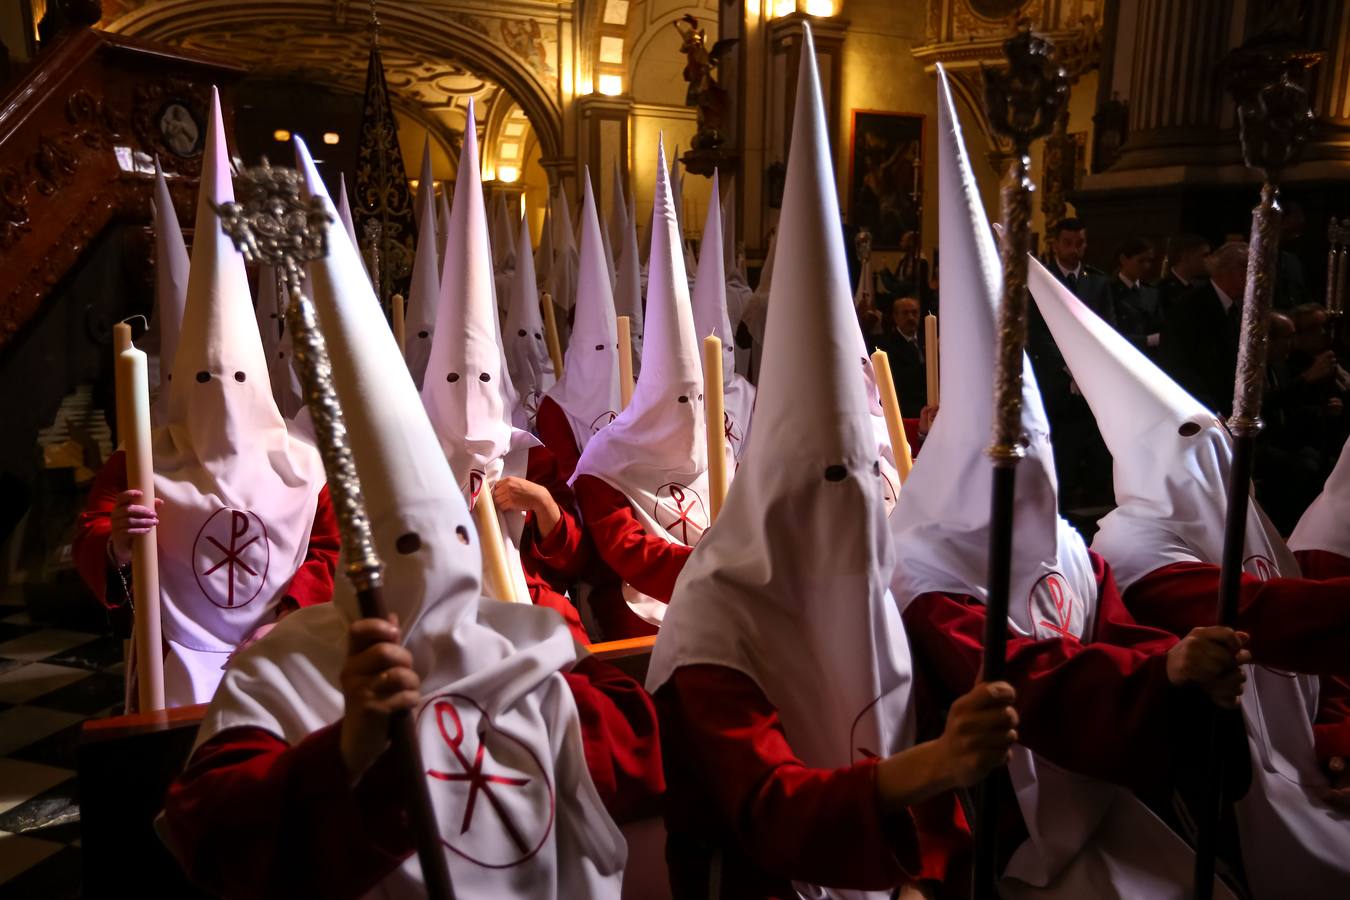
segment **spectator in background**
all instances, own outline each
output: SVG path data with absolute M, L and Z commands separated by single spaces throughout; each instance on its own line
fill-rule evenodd
M 1290 310 L 1308 301 L 1308 292 L 1302 263 L 1296 252 L 1298 243 L 1303 234 L 1306 223 L 1302 207 L 1296 202 L 1290 201 L 1282 204 L 1284 211 L 1280 221 L 1280 240 L 1275 282 L 1273 288 L 1273 304 L 1276 309 Z
M 923 336 L 920 330 L 920 302 L 915 296 L 897 298 L 892 304 L 889 317 L 889 324 L 876 345 L 887 352 L 890 367 L 899 398 L 902 416 L 906 418 L 918 418 L 927 404 L 926 359 Z
M 1267 376 L 1261 412 L 1265 426 L 1258 438 L 1254 475 L 1258 500 L 1281 534 L 1288 535 L 1320 490 L 1331 465 L 1323 449 L 1306 440 L 1308 434 L 1321 432 L 1320 415 L 1315 404 L 1309 404 L 1309 393 L 1302 379 L 1292 376 L 1288 364 L 1294 346 L 1296 331 L 1293 319 L 1281 312 L 1275 311 L 1270 314 Z
M 1241 303 L 1246 279 L 1248 248 L 1245 242 L 1229 241 L 1205 259 L 1210 281 L 1179 297 L 1164 318 L 1159 355 L 1160 365 L 1197 400 L 1226 417 L 1231 411 L 1240 327 Z
M 1178 297 L 1203 283 L 1207 276 L 1205 261 L 1211 250 L 1209 240 L 1192 233 L 1183 233 L 1172 238 L 1168 245 L 1167 270 L 1157 285 L 1161 311 L 1164 318 Z
M 1307 401 L 1317 412 L 1321 428 L 1311 430 L 1304 439 L 1318 444 L 1334 459 L 1350 430 L 1345 413 L 1346 400 L 1350 398 L 1350 373 L 1340 366 L 1333 348 L 1330 317 L 1324 307 L 1314 303 L 1299 305 L 1289 312 L 1295 327 L 1293 347 L 1289 354 L 1289 370 L 1307 392 Z
M 1133 237 L 1123 243 L 1117 253 L 1117 277 L 1111 284 L 1118 331 L 1137 348 L 1151 358 L 1156 358 L 1163 318 L 1157 289 L 1149 284 L 1154 273 L 1155 251 L 1152 243 L 1141 237 Z

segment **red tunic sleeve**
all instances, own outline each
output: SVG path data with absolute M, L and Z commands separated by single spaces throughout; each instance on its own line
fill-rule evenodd
M 575 496 L 562 474 L 557 457 L 545 447 L 536 447 L 529 450 L 526 479 L 546 488 L 561 511 L 559 521 L 548 535 L 540 535 L 533 513 L 527 518 L 525 555 L 527 571 L 532 568 L 557 591 L 562 591 L 579 577 L 591 560 L 594 551 L 577 516 Z
M 411 835 L 396 798 L 400 797 L 392 754 L 386 753 L 351 788 L 339 750 L 340 723 L 335 723 L 290 746 L 265 730 L 241 727 L 222 732 L 197 749 L 183 774 L 169 787 L 165 809 L 169 845 L 192 881 L 226 897 L 283 898 L 306 896 L 342 898 L 363 896 L 414 850 Z
M 551 397 L 545 396 L 539 402 L 536 415 L 536 431 L 539 438 L 556 459 L 559 475 L 563 482 L 570 481 L 581 453 L 569 422 L 562 408 Z
M 306 556 L 285 591 L 284 600 L 294 608 L 314 605 L 331 601 L 334 585 L 334 574 L 340 551 L 340 537 L 328 487 L 325 483 L 319 493 Z
M 1081 774 L 1132 787 L 1154 786 L 1171 775 L 1178 763 L 1173 751 L 1184 745 L 1187 720 L 1209 721 L 1198 713 L 1208 704 L 1200 692 L 1175 689 L 1166 676 L 1166 653 L 1177 641 L 1171 634 L 1136 624 L 1124 607 L 1103 559 L 1092 553 L 1098 591 L 1095 631 L 1087 644 L 1072 638 L 1033 639 L 1008 632 L 1007 679 L 1017 691 L 1020 742 L 1054 763 Z M 985 607 L 973 597 L 931 593 L 918 596 L 903 615 L 910 643 L 950 700 L 971 689 L 981 668 Z
M 1243 574 L 1241 584 L 1237 627 L 1251 634 L 1250 648 L 1255 662 L 1290 671 L 1322 675 L 1350 675 L 1350 577 L 1325 581 L 1279 578 L 1265 581 Z M 1202 563 L 1175 563 L 1151 572 L 1131 585 L 1124 593 L 1125 604 L 1138 619 L 1182 637 L 1195 627 L 1215 624 L 1220 567 Z
M 920 868 L 918 837 L 910 816 L 884 819 L 878 806 L 875 759 L 836 769 L 812 769 L 794 755 L 775 709 L 752 679 L 725 667 L 704 665 L 679 668 L 656 695 L 667 774 L 668 859 L 675 896 L 707 896 L 709 867 L 718 854 L 722 898 L 796 897 L 791 880 L 840 888 L 885 890 L 914 879 Z
M 111 512 L 119 495 L 127 490 L 127 477 L 124 451 L 116 450 L 104 463 L 97 473 L 87 498 L 85 509 L 77 517 L 72 549 L 74 564 L 82 579 L 97 599 L 108 608 L 123 606 L 128 598 L 116 594 L 110 597 L 108 587 L 111 568 L 106 548 L 111 532 Z
M 655 707 L 649 695 L 637 682 L 612 665 L 592 656 L 582 658 L 565 676 L 578 708 L 588 770 L 606 808 L 618 824 L 657 814 L 665 785 Z
M 593 541 L 597 555 L 623 580 L 642 593 L 668 603 L 675 583 L 692 548 L 648 533 L 633 513 L 628 497 L 599 478 L 584 475 L 576 479 L 574 487 L 585 525 Z
M 1325 764 L 1333 757 L 1341 757 L 1350 761 L 1350 679 L 1332 676 L 1320 679 L 1318 714 L 1314 723 L 1315 746 L 1318 759 Z
M 921 449 L 925 439 L 919 433 L 920 420 L 917 418 L 904 418 L 901 420 L 911 451 L 911 457 L 917 457 Z
M 1319 550 L 1301 550 L 1294 553 L 1304 578 L 1318 581 L 1340 578 L 1350 578 L 1350 558 L 1329 551 Z

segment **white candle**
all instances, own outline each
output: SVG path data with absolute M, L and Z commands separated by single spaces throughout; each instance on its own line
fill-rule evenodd
M 488 595 L 507 602 L 522 602 L 516 595 L 515 581 L 511 576 L 505 545 L 490 486 L 485 482 L 475 499 L 473 512 L 480 539 L 484 573 Z
M 872 355 L 871 360 L 898 474 L 902 485 L 908 476 L 913 464 L 912 454 L 903 425 L 898 397 L 888 359 L 888 354 L 882 350 L 877 350 Z
M 561 380 L 563 373 L 563 358 L 553 302 L 549 293 L 545 292 L 541 296 L 541 308 L 547 349 L 554 368 L 555 379 Z
M 728 477 L 724 415 L 722 343 L 718 337 L 710 335 L 703 340 L 703 367 L 710 501 L 710 521 L 716 522 L 728 488 Z
M 133 593 L 135 605 L 134 627 L 139 708 L 142 713 L 164 709 L 163 654 L 161 639 L 160 600 L 156 529 L 151 529 L 148 534 L 132 536 Z M 142 492 L 138 505 L 154 510 L 155 498 L 148 381 L 146 354 L 131 345 L 117 356 L 116 373 L 118 421 L 125 429 L 123 440 L 126 456 L 128 488 Z
M 939 345 L 937 317 L 930 313 L 925 317 L 925 351 L 927 386 L 927 405 L 935 407 L 939 405 L 940 379 L 939 374 Z
M 634 388 L 633 369 L 633 360 L 631 338 L 631 322 L 629 316 L 618 316 L 617 321 L 617 335 L 618 359 L 621 399 L 621 410 L 626 409 L 631 400 Z

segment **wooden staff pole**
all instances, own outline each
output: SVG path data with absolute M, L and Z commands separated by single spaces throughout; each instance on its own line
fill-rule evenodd
M 631 400 L 634 388 L 631 325 L 630 316 L 619 316 L 616 321 L 617 329 L 618 363 L 621 400 L 620 411 L 627 408 Z
M 541 309 L 547 348 L 551 360 L 553 364 L 555 379 L 561 379 L 563 374 L 563 357 L 557 325 L 554 305 L 550 294 L 546 292 L 541 295 Z
M 395 293 L 392 299 L 392 329 L 401 355 L 406 356 L 406 306 L 403 294 Z
M 939 351 L 938 320 L 934 314 L 928 313 L 925 318 L 924 324 L 925 330 L 925 356 L 927 399 L 927 406 L 938 406 L 940 401 L 940 380 Z
M 505 543 L 490 486 L 485 482 L 474 501 L 473 513 L 480 539 L 483 562 L 483 570 L 488 582 L 488 594 L 499 600 L 509 602 L 522 602 L 516 594 L 515 580 L 511 576 L 510 564 L 505 547 Z
M 235 194 L 243 200 L 214 207 L 225 231 L 248 262 L 261 262 L 281 268 L 288 293 L 287 324 L 291 330 L 297 370 L 314 423 L 316 444 L 323 461 L 346 561 L 344 572 L 355 590 L 361 617 L 388 619 L 383 597 L 382 563 L 376 549 L 345 421 L 332 376 L 332 368 L 313 304 L 300 289 L 305 275 L 304 263 L 327 256 L 327 229 L 333 220 L 323 199 L 302 196 L 302 179 L 295 170 L 269 166 L 264 158 L 263 165 L 245 170 L 237 179 Z M 453 900 L 454 894 L 447 858 L 430 795 L 413 716 L 406 709 L 391 716 L 389 739 L 427 894 L 431 900 Z
M 710 522 L 715 522 L 724 503 L 729 481 L 726 454 L 725 414 L 723 384 L 722 341 L 713 334 L 703 340 L 703 368 L 710 503 Z
M 877 349 L 872 355 L 871 360 L 898 475 L 902 486 L 908 477 L 913 465 L 912 453 L 903 425 L 898 398 L 886 351 Z
M 994 388 L 994 440 L 988 451 L 993 463 L 983 663 L 983 680 L 990 682 L 1002 680 L 1005 674 L 1016 467 L 1024 454 L 1022 419 L 1022 366 L 1027 330 L 1027 255 L 1030 248 L 1031 199 L 1034 188 L 1030 175 L 1030 144 L 1050 132 L 1069 95 L 1067 75 L 1054 61 L 1052 45 L 1026 28 L 1003 44 L 1010 68 L 1006 71 L 985 70 L 985 99 L 991 129 L 1010 140 L 1014 156 L 1001 192 L 1003 293 L 998 314 Z M 978 791 L 972 885 L 975 900 L 993 900 L 998 896 L 997 837 L 999 814 L 996 792 L 988 777 Z M 937 355 L 929 347 L 929 365 L 935 368 Z
M 137 693 L 139 710 L 143 712 L 161 711 L 164 707 L 163 651 L 161 636 L 159 575 L 157 551 L 157 530 L 152 528 L 148 533 L 132 536 L 132 565 Z M 129 346 L 118 355 L 116 376 L 118 419 L 120 426 L 124 428 L 123 443 L 126 459 L 128 489 L 142 492 L 139 504 L 154 510 L 155 496 L 148 379 L 148 363 L 146 354 L 133 346 Z M 129 326 L 123 325 L 127 339 L 129 345 Z
M 1255 442 L 1263 426 L 1260 417 L 1267 363 L 1267 337 L 1279 249 L 1280 212 L 1277 182 L 1280 171 L 1299 157 L 1313 120 L 1307 91 L 1290 80 L 1291 72 L 1315 63 L 1317 56 L 1273 46 L 1245 47 L 1235 50 L 1225 62 L 1229 89 L 1236 101 L 1245 164 L 1261 172 L 1264 180 L 1258 206 L 1253 210 L 1232 413 L 1227 425 L 1234 444 L 1219 582 L 1218 623 L 1230 627 L 1236 626 L 1250 499 Z M 1211 709 L 1208 756 L 1199 808 L 1193 895 L 1198 900 L 1208 900 L 1213 896 L 1216 850 L 1223 809 L 1232 801 L 1224 796 L 1225 760 L 1223 737 L 1234 712 Z

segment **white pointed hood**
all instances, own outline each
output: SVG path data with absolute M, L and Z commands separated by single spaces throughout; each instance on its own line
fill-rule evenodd
M 480 601 L 480 566 L 476 532 L 414 387 L 354 252 L 335 241 L 328 257 L 311 264 L 314 296 L 369 513 L 376 548 L 384 564 L 385 602 L 396 612 L 423 686 L 415 722 L 432 800 L 458 897 L 469 899 L 509 896 L 524 882 L 543 897 L 617 897 L 625 853 L 624 841 L 602 807 L 584 763 L 576 707 L 560 674 L 576 659 L 568 630 L 554 612 L 525 605 Z M 343 578 L 334 604 L 305 609 L 288 617 L 268 636 L 237 656 L 198 736 L 198 744 L 231 727 L 261 727 L 292 744 L 341 718 L 344 704 L 339 678 L 345 658 L 346 630 L 358 613 L 352 589 Z M 470 781 L 453 777 L 469 770 L 476 760 L 482 771 L 503 779 L 485 806 L 481 798 L 470 829 L 464 828 Z M 376 891 L 388 896 L 419 896 L 424 888 L 415 854 L 384 878 Z M 307 153 L 301 149 L 309 189 L 332 209 Z
M 511 271 L 515 265 L 515 235 L 505 195 L 499 193 L 495 196 L 492 210 L 493 216 L 491 230 L 494 264 L 495 269 L 501 271 Z
M 541 289 L 547 291 L 551 291 L 551 279 L 553 264 L 552 213 L 550 205 L 546 205 L 544 211 L 544 218 L 541 233 L 540 242 L 534 253 L 534 265 L 538 283 Z
M 483 200 L 475 135 L 471 129 L 465 131 L 446 248 L 447 276 L 442 284 L 431 351 L 420 395 L 451 467 L 470 504 L 485 482 L 489 485 L 501 477 L 507 454 L 537 444 L 536 440 L 511 424 L 514 397 L 499 340 L 486 208 Z M 472 100 L 468 110 L 472 121 Z
M 557 381 L 544 333 L 539 296 L 531 254 L 530 232 L 527 219 L 521 218 L 516 254 L 517 264 L 512 277 L 514 282 L 503 330 L 503 340 L 509 372 L 519 401 L 515 423 L 518 427 L 533 431 L 539 402 L 544 394 Z
M 702 236 L 699 264 L 692 301 L 696 335 L 699 341 L 713 334 L 722 341 L 722 357 L 724 404 L 724 428 L 729 445 L 737 459 L 741 456 L 749 430 L 751 413 L 755 402 L 755 387 L 735 371 L 735 352 L 734 333 L 727 312 L 727 281 L 724 268 L 723 237 L 720 206 L 716 201 L 719 187 L 718 173 L 714 172 L 712 186 L 713 201 L 709 205 Z
M 361 244 L 357 234 L 348 191 L 345 181 L 345 173 L 339 173 L 339 190 L 338 217 L 346 234 L 357 254 L 357 259 L 361 261 L 362 271 L 367 270 Z
M 1097 419 L 1103 439 L 1114 457 L 1113 476 L 1117 507 L 1101 520 L 1092 547 L 1108 561 L 1122 591 L 1149 572 L 1174 562 L 1195 561 L 1220 564 L 1227 505 L 1226 493 L 1232 462 L 1231 438 L 1218 419 L 1105 323 L 1099 328 L 1090 319 L 1095 318 L 1034 259 L 1028 276 L 1032 294 L 1078 386 Z M 1279 535 L 1252 499 L 1249 511 L 1244 567 L 1254 575 L 1265 565 L 1266 573 L 1297 577 L 1298 567 Z
M 596 433 L 613 421 L 620 407 L 616 319 L 613 297 L 601 250 L 598 217 L 588 178 L 583 178 L 582 233 L 578 279 L 578 302 L 563 365 L 563 376 L 547 393 L 566 413 L 579 449 L 584 449 Z
M 205 144 L 186 306 L 169 386 L 168 420 L 152 432 L 157 497 L 163 500 L 158 531 L 162 621 L 170 652 L 165 665 L 166 701 L 173 706 L 206 701 L 216 688 L 226 656 L 261 624 L 272 621 L 292 577 L 305 558 L 318 494 L 325 480 L 315 448 L 291 435 L 274 399 L 243 260 L 224 231 L 212 207 L 234 199 L 218 95 L 213 91 Z
M 625 214 L 625 222 L 621 226 L 622 242 L 617 249 L 619 258 L 614 295 L 616 315 L 629 316 L 632 342 L 634 373 L 640 374 L 644 343 L 645 327 L 642 288 L 642 273 L 638 256 L 636 232 L 629 226 Z
M 839 768 L 873 756 L 887 757 L 912 745 L 911 665 L 900 615 L 887 590 L 893 558 L 885 521 L 873 441 L 849 331 L 855 330 L 827 134 L 810 32 L 806 26 L 783 206 L 785 271 L 771 307 L 755 432 L 719 518 L 685 564 L 653 653 L 646 686 L 654 693 L 680 666 L 710 664 L 733 668 L 753 679 L 777 711 L 794 754 L 812 768 Z M 890 893 L 818 890 L 800 892 L 811 897 L 888 897 Z
M 620 263 L 627 243 L 626 229 L 635 226 L 628 213 L 628 203 L 618 160 L 616 159 L 612 168 L 612 181 L 610 211 L 607 223 L 607 233 L 616 269 Z
M 421 387 L 431 352 L 441 286 L 441 266 L 440 259 L 446 239 L 444 233 L 438 234 L 436 228 L 419 229 L 413 265 L 405 325 L 405 358 L 415 384 Z M 437 223 L 436 205 L 429 144 L 429 138 L 424 149 L 418 192 L 416 199 L 422 222 Z M 444 227 L 449 228 L 449 212 Z
M 1350 558 L 1350 451 L 1343 447 L 1336 465 L 1325 484 L 1322 492 L 1304 513 L 1289 539 L 1288 546 L 1292 551 L 1319 550 Z
M 556 207 L 551 218 L 553 260 L 549 275 L 554 302 L 564 310 L 571 310 L 576 302 L 579 289 L 579 254 L 573 230 L 573 224 L 565 188 L 559 186 L 556 198 Z M 597 249 L 603 267 L 605 263 L 602 234 L 596 229 Z M 611 270 L 606 266 L 605 271 L 608 284 L 613 285 Z M 591 189 L 588 176 L 586 176 L 585 191 L 589 194 Z M 590 202 L 594 206 L 593 196 Z
M 292 364 L 292 344 L 285 320 L 284 289 L 278 283 L 278 272 L 272 266 L 258 266 L 258 287 L 255 313 L 269 372 L 269 378 L 274 398 L 283 417 L 290 421 L 298 415 L 304 404 L 298 378 Z
M 672 158 L 671 167 L 671 196 L 676 218 L 676 233 L 678 237 L 678 246 L 684 261 L 686 273 L 692 278 L 697 269 L 697 261 L 686 237 L 685 211 L 683 204 L 683 169 L 681 165 L 679 148 L 676 147 L 675 154 Z
M 158 360 L 159 376 L 151 411 L 153 425 L 162 424 L 167 417 L 170 378 L 183 320 L 189 272 L 189 257 L 167 183 L 157 158 L 154 201 L 155 255 L 156 271 L 154 321 L 159 347 Z
M 641 516 L 655 516 L 655 534 L 693 546 L 707 523 L 706 469 L 707 454 L 699 344 L 696 338 L 683 263 L 676 243 L 674 210 L 671 204 L 663 150 L 658 142 L 658 165 L 654 204 L 656 216 L 650 264 L 644 364 L 629 405 L 612 424 L 589 442 L 578 462 L 575 475 L 589 474 L 603 479 L 628 496 Z M 680 526 L 672 531 L 662 510 L 670 501 L 672 486 L 696 494 L 698 508 L 687 517 L 676 514 Z
M 938 68 L 939 227 L 944 259 L 955 261 L 944 277 L 943 348 L 940 374 L 944 404 L 904 487 L 891 520 L 898 556 L 893 592 L 904 609 L 919 594 L 935 591 L 986 599 L 992 466 L 986 454 L 994 418 L 993 384 L 997 334 L 997 309 L 1003 288 L 1000 261 L 969 164 L 945 70 Z M 1026 455 L 1017 467 L 1009 606 L 1010 626 L 1019 634 L 1040 637 L 1091 634 L 1098 593 L 1087 549 L 1079 534 L 1058 515 L 1056 479 L 1048 423 L 1032 369 L 1023 356 L 1022 426 L 1026 437 Z
M 438 278 L 443 276 L 444 266 L 444 245 L 448 231 L 450 216 L 450 185 L 442 181 L 440 194 L 437 200 L 437 207 L 436 247 L 438 262 Z

